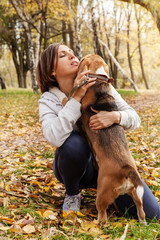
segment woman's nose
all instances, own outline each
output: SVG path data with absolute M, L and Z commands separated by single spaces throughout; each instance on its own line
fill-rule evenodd
M 71 59 L 75 58 L 74 54 L 70 53 L 68 53 L 69 59 Z

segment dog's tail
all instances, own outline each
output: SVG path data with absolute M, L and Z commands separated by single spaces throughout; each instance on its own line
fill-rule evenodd
M 133 167 L 129 165 L 124 165 L 126 166 L 122 167 L 123 172 L 125 177 L 130 179 L 136 189 L 137 195 L 140 200 L 142 200 L 143 195 L 144 193 L 144 189 L 143 184 L 140 178 L 140 177 L 137 172 Z
M 143 186 L 143 184 L 137 172 L 133 167 L 129 165 L 126 165 L 122 167 L 122 171 L 124 175 L 126 178 L 130 178 L 135 188 L 137 188 L 139 186 Z

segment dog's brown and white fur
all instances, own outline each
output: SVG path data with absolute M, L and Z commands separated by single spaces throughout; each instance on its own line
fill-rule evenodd
M 92 130 L 89 126 L 89 118 L 95 113 L 91 110 L 91 106 L 95 109 L 101 111 L 117 111 L 116 103 L 114 99 L 111 94 L 111 87 L 109 81 L 98 81 L 98 78 L 96 82 L 91 88 L 89 88 L 86 94 L 82 100 L 82 122 L 85 130 L 89 139 L 91 145 L 95 153 L 98 160 L 99 169 L 98 174 L 98 181 L 97 192 L 96 205 L 98 212 L 98 218 L 99 222 L 105 222 L 107 218 L 106 210 L 110 204 L 114 202 L 117 197 L 126 193 L 130 195 L 135 203 L 137 208 L 137 213 L 138 217 L 141 222 L 145 223 L 145 215 L 142 202 L 144 190 L 143 185 L 138 174 L 134 160 L 131 155 L 128 146 L 125 136 L 123 128 L 118 124 L 114 124 L 107 128 L 99 130 Z M 108 70 L 108 66 L 100 56 L 91 54 L 92 55 L 88 55 L 81 60 L 78 73 L 82 72 L 89 69 L 91 74 L 96 74 L 109 75 Z

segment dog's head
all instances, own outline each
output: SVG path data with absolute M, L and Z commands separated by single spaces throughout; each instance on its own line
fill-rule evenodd
M 103 59 L 104 58 L 102 58 L 98 55 L 94 54 L 90 54 L 82 58 L 79 65 L 78 74 L 85 71 L 90 70 L 90 74 L 96 74 L 104 76 L 106 76 L 108 80 L 108 82 L 113 82 L 113 79 L 109 77 L 109 70 L 108 66 Z
M 99 110 L 103 110 L 108 109 L 108 111 L 114 110 L 111 104 L 114 100 L 111 93 L 111 87 L 110 82 L 113 82 L 113 79 L 109 77 L 109 70 L 108 66 L 105 62 L 100 56 L 94 54 L 90 54 L 86 56 L 80 61 L 79 67 L 78 74 L 85 71 L 90 70 L 90 71 L 89 75 L 93 74 L 93 75 L 97 74 L 97 79 L 95 84 L 90 88 L 88 90 L 85 96 L 82 100 L 82 111 L 88 107 L 89 106 L 94 106 L 95 109 Z M 102 81 L 99 77 L 99 75 L 103 76 L 104 77 L 105 76 Z

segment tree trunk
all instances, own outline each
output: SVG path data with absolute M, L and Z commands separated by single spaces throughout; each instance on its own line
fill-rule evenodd
M 2 90 L 6 89 L 6 86 L 4 81 L 0 73 L 0 82 L 1 88 Z
M 23 12 L 21 9 L 16 0 L 10 0 L 10 1 L 15 9 L 20 18 L 22 19 L 24 28 L 26 32 L 27 41 L 28 45 L 28 53 L 30 68 L 31 76 L 32 88 L 35 93 L 37 93 L 38 89 L 38 86 L 36 81 L 35 66 L 35 60 L 34 55 L 33 42 L 31 30 L 30 21 L 29 16 L 28 18 L 26 11 L 25 13 L 25 8 L 23 8 Z
M 110 40 L 108 35 L 107 32 L 105 20 L 105 12 L 103 3 L 101 3 L 102 5 L 103 19 L 103 27 L 105 31 L 106 40 L 107 40 L 108 47 L 110 50 Z M 111 58 L 109 58 L 110 70 L 111 74 L 110 74 L 113 78 L 113 66 Z M 103 46 L 103 50 L 105 48 L 104 44 Z
M 136 5 L 135 8 L 135 13 L 137 24 L 137 28 L 138 42 L 138 46 L 140 58 L 140 64 L 141 68 L 142 76 L 143 77 L 146 89 L 149 89 L 148 80 L 147 80 L 144 68 L 143 60 L 143 56 L 141 46 L 141 39 L 140 24 L 140 15 L 138 18 L 137 12 Z
M 68 26 L 68 30 L 70 42 L 70 47 L 75 53 L 75 49 L 74 36 L 74 29 L 72 25 L 72 23 L 73 22 L 69 21 Z M 65 0 L 68 10 L 71 12 L 71 8 L 70 1 L 69 0 Z
M 44 23 L 44 29 L 43 27 L 44 31 L 44 49 L 48 48 L 47 47 L 47 28 L 48 30 L 47 16 L 46 18 L 48 7 L 48 1 L 50 0 L 46 0 L 45 10 L 44 11 L 42 15 L 43 15 Z M 42 22 L 41 25 L 41 29 L 43 25 L 43 24 Z M 41 45 L 41 38 L 40 40 L 40 47 Z M 43 2 L 42 0 L 42 4 L 43 6 Z
M 94 4 L 92 0 L 91 9 L 91 20 L 92 26 L 94 37 L 95 49 L 95 53 L 102 57 L 103 59 L 103 53 L 102 55 L 101 47 L 98 40 L 97 26 L 96 21 L 95 13 L 94 8 Z
M 23 76 L 24 84 L 24 88 L 27 88 L 27 83 L 26 79 L 28 70 L 28 66 L 26 64 L 23 68 Z
M 133 70 L 131 57 L 130 50 L 130 40 L 129 42 L 130 38 L 130 21 L 132 9 L 131 10 L 129 13 L 129 3 L 128 5 L 128 11 L 127 24 L 128 22 L 127 27 L 127 39 L 128 37 L 127 46 L 127 50 L 128 62 L 131 74 L 131 77 L 134 82 L 135 82 L 135 79 Z
M 10 51 L 11 49 L 12 57 L 15 67 L 17 76 L 18 83 L 18 87 L 20 88 L 23 88 L 24 86 L 23 71 L 23 64 L 20 63 L 22 63 L 21 54 L 21 53 L 17 51 L 14 41 L 12 41 L 11 44 Z M 17 58 L 19 58 L 19 62 L 18 60 Z
M 63 42 L 66 46 L 67 45 L 67 41 L 66 30 L 66 24 L 64 20 L 62 20 L 62 36 Z
M 36 42 L 35 57 L 35 66 L 37 66 L 39 58 L 40 52 L 40 46 L 41 48 L 40 43 L 40 34 L 41 24 L 41 20 L 42 19 L 38 20 L 38 24 L 37 28 L 38 32 L 37 30 Z
M 80 36 L 81 29 L 80 18 L 80 0 L 78 0 L 77 7 L 77 12 L 75 20 L 75 35 L 76 33 L 75 38 L 75 55 L 80 59 L 82 58 L 83 54 L 81 45 Z
M 114 56 L 117 61 L 118 61 L 118 57 L 119 51 L 120 41 L 117 36 L 117 35 L 116 33 L 115 42 L 115 51 Z M 117 80 L 118 72 L 117 66 L 114 62 L 114 73 L 113 71 L 114 75 L 113 73 L 114 83 L 114 87 L 117 88 L 118 88 Z
M 27 23 L 25 24 L 24 22 L 24 25 L 26 25 L 25 28 L 27 31 L 27 36 L 28 44 L 29 54 L 28 52 L 29 58 L 30 68 L 31 74 L 32 88 L 35 94 L 36 92 L 37 94 L 38 88 L 38 86 L 36 80 L 35 66 L 34 55 L 33 43 L 32 38 L 31 30 Z
M 99 39 L 99 42 L 106 47 L 106 49 L 108 53 L 108 54 L 112 60 L 117 66 L 123 77 L 129 81 L 133 87 L 135 91 L 139 92 L 139 91 L 135 83 L 131 78 L 126 75 L 124 71 L 120 65 L 114 57 L 108 47 L 103 41 Z
M 98 30 L 100 35 L 100 39 L 103 39 L 104 35 L 103 34 L 104 29 L 102 27 L 101 19 L 100 4 L 103 8 L 103 2 L 102 1 L 97 3 L 98 5 L 98 27 L 99 29 Z M 105 47 L 103 45 L 102 47 L 102 52 L 103 58 L 107 64 L 108 61 L 108 58 L 105 51 Z M 105 25 L 104 21 L 105 23 L 105 15 L 101 16 L 103 17 L 103 24 Z

